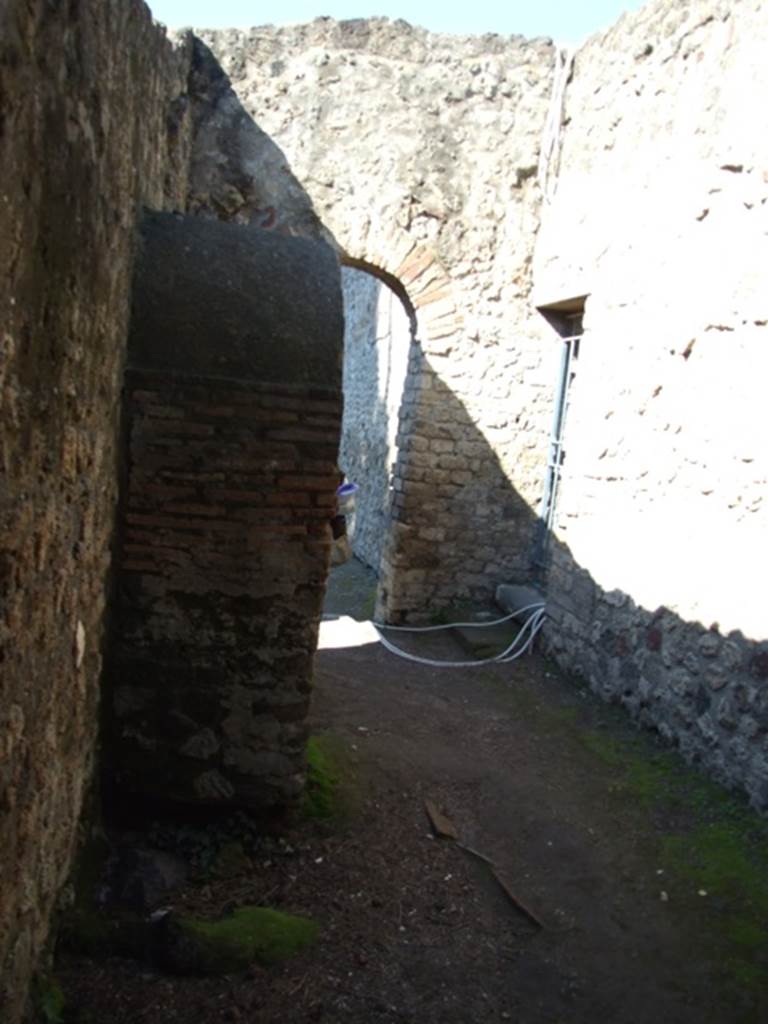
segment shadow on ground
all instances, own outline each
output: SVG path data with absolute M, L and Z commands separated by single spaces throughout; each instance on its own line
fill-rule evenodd
M 176 912 L 216 917 L 254 903 L 308 916 L 320 925 L 320 942 L 279 967 L 254 965 L 245 973 L 216 978 L 177 977 L 131 960 L 61 952 L 57 969 L 67 1000 L 67 1021 L 156 1024 L 176 1020 L 370 1024 L 433 1024 L 510 1021 L 520 1024 L 580 1024 L 602 1019 L 615 1024 L 758 1024 L 767 1019 L 765 925 L 768 909 L 767 824 L 684 765 L 676 755 L 632 727 L 624 714 L 563 677 L 537 654 L 503 667 L 450 671 L 403 662 L 363 635 L 371 626 L 362 619 L 375 581 L 365 568 L 352 563 L 331 575 L 323 630 L 344 628 L 363 642 L 333 647 L 322 642 L 316 660 L 312 787 L 323 786 L 323 802 L 305 806 L 303 817 L 279 837 L 261 833 L 242 816 L 224 832 L 202 831 L 193 874 L 173 891 L 155 894 L 146 910 L 171 905 Z M 425 810 L 427 800 L 446 816 L 465 848 L 433 834 Z M 449 636 L 429 653 L 461 654 Z M 542 925 L 519 910 L 521 903 Z
M 392 1020 L 578 1022 L 602 1018 L 614 1022 L 762 1021 L 768 1013 L 768 960 L 763 936 L 768 902 L 765 823 L 650 736 L 635 729 L 619 709 L 609 707 L 537 656 L 527 656 L 511 665 L 455 671 L 421 667 L 398 659 L 374 644 L 322 650 L 321 639 L 314 710 L 315 729 L 342 738 L 355 749 L 371 785 L 370 863 L 383 862 L 398 891 L 441 893 L 436 905 L 462 908 L 462 927 L 422 932 L 434 909 L 417 900 L 387 950 L 390 995 L 398 990 L 404 1015 Z M 423 801 L 435 803 L 455 827 L 463 844 L 493 863 L 495 874 L 481 857 L 463 852 L 448 840 L 430 839 Z M 467 656 L 445 637 L 443 657 Z M 533 926 L 518 904 L 533 912 L 544 927 Z M 361 867 L 367 886 L 375 872 Z

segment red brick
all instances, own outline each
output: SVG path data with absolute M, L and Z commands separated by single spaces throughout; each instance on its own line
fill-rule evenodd
M 139 525 L 152 526 L 174 530 L 178 529 L 204 532 L 212 529 L 231 532 L 236 532 L 240 527 L 236 524 L 214 520 L 203 519 L 189 520 L 170 516 L 138 514 L 129 512 L 126 518 L 128 523 Z
M 179 513 L 187 515 L 211 517 L 226 516 L 226 508 L 222 506 L 204 504 L 202 503 L 168 503 L 157 510 L 159 511 L 171 513 L 175 514 Z
M 300 464 L 290 468 L 300 472 L 309 474 L 327 476 L 333 476 L 337 483 L 340 481 L 340 471 L 335 459 L 304 459 Z
M 185 416 L 183 409 L 177 406 L 173 406 L 156 404 L 147 404 L 143 410 L 143 415 L 148 418 L 152 418 L 164 420 L 171 419 L 181 419 Z
M 206 494 L 213 500 L 227 502 L 240 502 L 248 504 L 263 505 L 268 495 L 266 489 L 256 490 L 252 490 L 228 488 L 212 488 Z M 265 485 L 274 486 L 274 481 L 270 478 L 265 479 Z
M 182 435 L 209 436 L 214 433 L 214 429 L 211 425 L 183 420 L 183 421 L 174 420 L 164 421 L 162 421 L 162 435 L 156 427 L 157 436 L 182 434 Z M 142 422 L 146 427 L 146 419 Z M 140 419 L 138 424 L 143 424 Z
M 121 569 L 125 571 L 130 571 L 160 575 L 160 571 L 157 565 L 153 562 L 146 562 L 127 560 L 121 561 Z
M 195 403 L 190 406 L 189 412 L 196 416 L 230 418 L 235 416 L 235 409 L 233 405 L 227 405 L 223 404 L 219 405 L 199 403 Z
M 315 491 L 329 491 L 335 493 L 338 483 L 338 475 L 327 476 L 296 475 L 294 476 L 278 477 L 278 486 L 282 489 L 289 489 Z
M 143 483 L 136 479 L 135 473 L 131 478 L 129 490 L 131 495 L 142 496 L 164 499 L 169 499 L 189 497 L 196 495 L 196 488 L 188 486 L 161 484 L 157 484 Z
M 324 427 L 330 432 L 334 432 L 340 429 L 341 418 L 340 414 L 332 417 L 328 416 L 304 416 L 301 421 L 303 425 L 310 427 Z
M 152 403 L 162 401 L 163 396 L 158 392 L 139 388 L 131 392 L 131 400 L 139 404 L 143 405 L 147 403 Z
M 275 440 L 301 442 L 307 442 L 313 444 L 331 444 L 332 440 L 328 430 L 304 428 L 302 427 L 287 427 L 267 431 L 268 438 Z
M 268 526 L 260 527 L 249 532 L 248 537 L 251 546 L 260 540 L 271 536 L 279 537 L 296 536 L 307 536 L 307 527 L 302 524 L 269 524 Z
M 266 504 L 269 506 L 282 506 L 291 507 L 308 506 L 311 501 L 310 495 L 303 492 L 293 492 L 277 491 L 267 496 Z

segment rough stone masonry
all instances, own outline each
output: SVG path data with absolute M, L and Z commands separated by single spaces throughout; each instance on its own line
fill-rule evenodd
M 190 48 L 171 46 L 138 0 L 89 0 L 73 5 L 13 1 L 0 5 L 0 470 L 0 1018 L 13 1023 L 19 1016 L 31 974 L 46 940 L 50 918 L 70 870 L 82 811 L 93 774 L 99 715 L 105 608 L 118 479 L 116 454 L 137 207 L 141 202 L 156 208 L 184 206 L 189 156 L 189 124 L 184 115 Z
M 330 448 L 332 409 L 297 409 L 290 382 L 222 379 L 206 364 L 197 384 L 180 348 L 159 368 L 144 360 L 125 371 L 132 275 L 142 206 L 330 244 L 347 265 L 377 275 L 414 313 L 391 484 L 384 510 L 380 606 L 393 619 L 419 619 L 458 599 L 487 599 L 498 583 L 530 579 L 562 348 L 557 309 L 583 307 L 585 330 L 571 368 L 560 482 L 544 577 L 551 617 L 545 640 L 559 662 L 679 744 L 684 752 L 768 807 L 768 631 L 761 586 L 766 574 L 766 453 L 762 409 L 765 374 L 768 108 L 755 100 L 766 92 L 768 16 L 761 0 L 657 0 L 582 46 L 571 66 L 548 40 L 444 37 L 380 19 L 166 38 L 139 0 L 84 0 L 77 5 L 11 0 L 0 9 L 0 257 L 2 476 L 0 531 L 2 679 L 0 787 L 0 990 L 5 1020 L 16 1022 L 75 851 L 78 823 L 93 774 L 101 683 L 113 686 L 127 765 L 132 744 L 154 743 L 169 795 L 270 800 L 300 784 L 300 731 L 280 718 L 280 685 L 263 709 L 263 761 L 240 771 L 251 741 L 237 731 L 259 711 L 243 705 L 234 662 L 229 716 L 202 706 L 160 704 L 156 687 L 143 708 L 121 674 L 132 657 L 167 656 L 173 629 L 201 630 L 174 678 L 194 659 L 206 660 L 247 627 L 236 602 L 257 602 L 265 567 L 248 583 L 231 562 L 249 549 L 245 527 L 289 491 L 285 526 L 300 526 L 295 575 L 279 580 L 279 615 L 262 607 L 258 638 L 269 681 L 286 680 L 290 707 L 303 709 L 321 586 L 323 536 L 299 510 L 321 511 L 303 443 L 320 428 Z M 253 443 L 295 444 L 300 472 L 244 466 L 259 482 L 232 479 L 246 433 Z M 116 584 L 110 583 L 121 449 L 127 460 Z M 191 549 L 233 585 L 203 586 Z M 147 735 L 147 708 L 172 718 L 179 730 Z M 128 393 L 126 445 L 118 446 L 122 386 Z M 169 480 L 188 460 L 192 484 Z M 283 672 L 286 638 L 298 664 Z M 104 645 L 108 597 L 115 627 Z M 281 419 L 315 413 L 323 424 Z M 293 428 L 304 438 L 268 435 Z M 209 700 L 206 684 L 188 693 Z
M 551 614 L 544 640 L 558 661 L 679 745 L 688 758 L 747 790 L 755 806 L 768 807 L 768 618 L 761 585 L 768 569 L 765 432 L 759 416 L 765 372 L 768 114 L 751 99 L 767 85 L 763 60 L 768 24 L 764 3 L 700 0 L 674 5 L 658 0 L 589 41 L 570 62 L 544 41 L 490 38 L 457 41 L 377 20 L 202 34 L 229 73 L 239 99 L 282 149 L 349 262 L 404 288 L 416 311 L 416 341 L 409 346 L 382 554 L 362 536 L 357 550 L 381 570 L 379 613 L 398 619 L 424 619 L 457 599 L 487 599 L 498 582 L 536 580 L 545 587 Z M 569 371 L 570 393 L 560 451 L 560 479 L 544 577 L 533 563 L 565 308 L 582 310 L 585 332 Z M 352 318 L 348 326 L 346 451 L 376 446 L 369 433 L 380 423 L 378 449 L 385 451 L 387 418 L 370 409 L 370 382 L 354 374 L 361 329 Z M 379 494 L 382 470 L 351 461 L 363 490 Z M 437 332 L 423 292 L 439 295 Z M 385 376 L 389 354 L 383 354 L 369 372 Z
M 544 206 L 535 260 L 533 302 L 546 303 L 572 295 L 586 295 L 584 335 L 575 365 L 565 442 L 566 458 L 548 589 L 551 618 L 547 642 L 561 665 L 584 676 L 595 690 L 625 706 L 726 782 L 745 788 L 756 807 L 768 808 L 768 609 L 763 592 L 768 566 L 768 453 L 764 415 L 768 318 L 768 111 L 750 98 L 768 88 L 763 56 L 768 39 L 768 9 L 760 2 L 669 5 L 655 2 L 589 42 L 577 55 L 565 96 L 563 133 L 556 192 Z
M 199 33 L 230 77 L 237 100 L 282 151 L 346 262 L 402 289 L 415 313 L 417 342 L 401 355 L 409 364 L 400 412 L 398 448 L 380 569 L 380 612 L 394 618 L 420 618 L 460 597 L 486 598 L 498 583 L 523 574 L 535 524 L 530 511 L 539 498 L 557 355 L 530 306 L 530 277 L 540 201 L 535 175 L 549 104 L 556 48 L 548 41 L 496 36 L 459 39 L 380 19 L 340 22 L 319 18 L 307 26 Z M 241 205 L 233 216 L 247 221 L 263 218 L 264 202 L 253 187 L 241 189 Z M 249 147 L 246 168 L 254 182 L 263 163 L 256 139 Z M 294 215 L 272 193 L 277 224 L 291 228 Z M 199 160 L 210 192 L 210 161 Z M 352 430 L 359 435 L 370 429 L 357 422 Z M 348 408 L 357 401 L 354 389 L 347 397 Z

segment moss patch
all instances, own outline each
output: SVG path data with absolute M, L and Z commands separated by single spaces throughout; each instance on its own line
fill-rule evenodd
M 313 736 L 308 741 L 306 754 L 307 758 L 307 779 L 303 802 L 303 814 L 310 818 L 328 819 L 334 815 L 336 796 L 340 779 L 334 760 L 327 748 L 327 742 L 324 738 Z
M 256 960 L 269 965 L 280 963 L 315 941 L 319 930 L 318 925 L 311 920 L 262 907 L 242 907 L 226 918 L 216 921 L 187 918 L 180 918 L 178 923 L 186 938 L 195 944 L 197 969 L 206 974 L 220 974 L 240 971 Z
M 301 807 L 302 817 L 320 821 L 342 821 L 351 816 L 359 805 L 360 789 L 359 764 L 348 744 L 339 737 L 327 733 L 310 737 L 307 746 L 307 780 Z
M 65 943 L 70 950 L 98 957 L 113 955 L 125 956 L 157 965 L 177 974 L 215 974 L 237 973 L 255 961 L 267 964 L 280 963 L 316 939 L 319 928 L 314 921 L 267 908 L 250 906 L 240 908 L 227 917 L 214 921 L 170 914 L 155 922 L 137 915 L 112 913 L 109 917 L 81 912 L 69 919 Z
M 616 801 L 623 827 L 634 830 L 638 855 L 646 861 L 649 872 L 659 872 L 660 886 L 669 893 L 670 914 L 687 919 L 686 929 L 697 938 L 697 953 L 711 963 L 734 1006 L 734 1022 L 753 1024 L 768 1019 L 765 1000 L 768 989 L 768 822 L 750 809 L 742 797 L 736 796 L 688 765 L 652 733 L 637 731 L 622 709 L 602 703 L 590 694 L 580 695 L 581 683 L 564 693 L 561 686 L 549 686 L 547 680 L 560 675 L 554 667 L 533 687 L 507 682 L 494 682 L 490 672 L 484 682 L 505 694 L 508 706 L 536 732 L 548 738 L 573 764 L 592 778 L 596 792 Z
M 755 836 L 753 827 L 737 820 L 724 820 L 719 816 L 716 820 L 698 825 L 686 833 L 663 836 L 661 862 L 672 876 L 687 884 L 691 897 L 715 901 L 718 912 L 717 934 L 711 937 L 726 978 L 740 988 L 750 990 L 756 995 L 768 991 L 768 838 L 763 827 L 763 837 Z
M 579 736 L 581 745 L 615 773 L 611 791 L 636 802 L 639 811 L 651 814 L 664 823 L 658 834 L 658 861 L 678 908 L 700 920 L 699 932 L 712 960 L 717 964 L 726 984 L 759 1000 L 768 989 L 768 822 L 756 815 L 742 800 L 687 766 L 672 752 L 656 752 L 647 736 L 628 737 L 621 742 L 599 731 L 583 731 Z M 712 910 L 717 910 L 717 928 L 712 927 Z

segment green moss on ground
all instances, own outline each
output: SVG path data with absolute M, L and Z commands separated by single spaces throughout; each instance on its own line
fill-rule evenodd
M 768 1019 L 768 822 L 747 806 L 746 801 L 685 764 L 678 752 L 664 747 L 652 733 L 635 729 L 621 709 L 607 705 L 590 695 L 584 701 L 584 684 L 575 679 L 570 690 L 547 686 L 547 679 L 561 674 L 553 667 L 532 686 L 521 680 L 511 683 L 488 672 L 482 682 L 504 694 L 511 711 L 528 723 L 532 731 L 550 739 L 566 757 L 592 777 L 596 786 L 615 801 L 625 827 L 634 828 L 642 855 L 663 880 L 663 889 L 668 891 L 670 912 L 687 917 L 689 930 L 697 936 L 698 947 L 720 977 L 724 990 L 734 998 L 734 1024 L 756 1024 Z M 737 1007 L 747 1004 L 754 1008 L 743 1013 Z
M 702 913 L 703 938 L 728 983 L 748 992 L 758 1001 L 768 992 L 768 822 L 758 816 L 741 799 L 682 763 L 680 757 L 671 752 L 657 752 L 644 735 L 620 741 L 603 733 L 589 730 L 579 733 L 580 745 L 616 773 L 611 788 L 624 799 L 631 798 L 643 812 L 654 815 L 665 823 L 658 833 L 658 861 L 665 878 L 665 887 L 676 893 L 676 903 L 695 914 Z M 717 928 L 712 928 L 711 909 L 717 910 Z
M 314 921 L 263 907 L 241 907 L 227 917 L 212 921 L 171 914 L 154 924 L 147 918 L 125 913 L 112 913 L 110 917 L 82 911 L 69 920 L 65 940 L 68 949 L 98 957 L 113 955 L 126 956 L 158 965 L 180 974 L 222 974 L 239 972 L 255 961 L 270 964 L 279 963 L 315 940 L 319 929 Z
M 302 816 L 311 820 L 326 821 L 342 821 L 350 817 L 359 805 L 360 789 L 359 766 L 348 744 L 339 737 L 327 733 L 310 737 L 307 746 L 307 780 L 301 806 Z
M 307 778 L 303 801 L 303 812 L 306 817 L 324 819 L 333 817 L 336 805 L 336 795 L 338 790 L 340 779 L 334 758 L 329 751 L 327 741 L 324 737 L 312 736 L 308 741 L 306 754 L 307 760 Z
M 716 943 L 725 972 L 733 982 L 758 994 L 768 992 L 768 836 L 756 837 L 750 824 L 745 832 L 745 822 L 718 819 L 711 822 L 696 825 L 689 832 L 667 835 L 662 838 L 661 862 L 671 876 L 684 882 L 702 898 L 716 901 L 718 912 Z
M 178 923 L 186 938 L 195 945 L 195 957 L 199 970 L 207 975 L 241 971 L 255 961 L 270 965 L 279 964 L 316 940 L 320 928 L 313 920 L 262 907 L 242 907 L 226 918 L 216 921 L 187 918 L 180 918 Z

